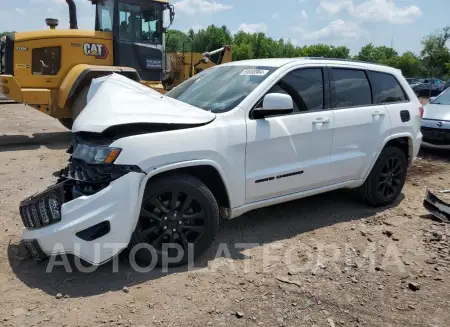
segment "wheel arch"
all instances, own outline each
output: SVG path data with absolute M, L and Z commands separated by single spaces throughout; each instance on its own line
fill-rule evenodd
M 59 89 L 58 96 L 58 108 L 65 108 L 70 102 L 78 91 L 82 89 L 86 85 L 90 84 L 92 79 L 114 73 L 118 73 L 136 81 L 141 81 L 140 77 L 138 73 L 135 69 L 127 67 L 105 66 L 96 66 L 84 64 L 80 64 L 73 67 L 68 73 L 64 79 Z
M 229 183 L 223 170 L 218 163 L 212 160 L 193 160 L 190 161 L 174 163 L 154 168 L 153 170 L 149 171 L 142 181 L 139 192 L 139 207 L 141 206 L 144 192 L 147 185 L 153 179 L 178 173 L 187 173 L 201 180 L 211 191 L 215 197 L 221 209 L 226 211 L 221 212 L 225 217 L 229 214 L 234 202 Z
M 414 155 L 414 151 L 413 136 L 408 133 L 399 133 L 391 135 L 384 140 L 383 145 L 380 150 L 377 154 L 372 161 L 370 166 L 368 170 L 367 170 L 363 179 L 365 181 L 369 175 L 380 155 L 383 150 L 388 146 L 394 146 L 400 148 L 404 153 L 407 159 L 409 165 L 411 164 Z

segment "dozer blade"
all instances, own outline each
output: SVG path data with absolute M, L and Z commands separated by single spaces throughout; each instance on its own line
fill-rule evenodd
M 433 215 L 437 218 L 443 221 L 443 222 L 450 223 L 450 205 L 439 198 L 429 190 L 427 190 L 425 200 L 424 198 L 423 204 L 426 209 Z

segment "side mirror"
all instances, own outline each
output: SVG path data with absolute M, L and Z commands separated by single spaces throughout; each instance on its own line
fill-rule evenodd
M 270 93 L 265 95 L 262 106 L 261 108 L 257 108 L 253 111 L 254 115 L 254 118 L 258 119 L 270 116 L 286 114 L 292 113 L 294 106 L 292 97 L 290 95 L 277 93 Z
M 167 5 L 164 10 L 163 13 L 163 29 L 166 30 L 172 25 L 174 19 L 175 13 L 174 6 L 172 5 Z
M 435 97 L 430 97 L 429 100 L 429 102 L 433 101 L 437 98 Z

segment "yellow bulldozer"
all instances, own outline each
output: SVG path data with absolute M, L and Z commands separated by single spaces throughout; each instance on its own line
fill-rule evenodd
M 96 7 L 95 30 L 78 30 L 76 5 L 73 0 L 66 0 L 69 8 L 70 29 L 58 29 L 58 19 L 46 18 L 47 30 L 13 33 L 3 37 L 0 41 L 0 78 L 1 92 L 11 100 L 28 105 L 57 119 L 66 127 L 70 129 L 74 120 L 86 105 L 88 90 L 92 79 L 114 73 L 118 73 L 155 89 L 163 93 L 202 70 L 218 64 L 231 61 L 231 46 L 226 46 L 214 51 L 203 53 L 184 52 L 176 53 L 165 53 L 165 31 L 172 24 L 175 14 L 173 5 L 169 5 L 169 0 L 88 0 Z

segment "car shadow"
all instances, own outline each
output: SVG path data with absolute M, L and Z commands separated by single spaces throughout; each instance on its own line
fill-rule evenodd
M 72 140 L 72 133 L 69 131 L 63 131 L 61 132 L 35 133 L 31 136 L 25 135 L 0 135 L 0 152 L 13 151 L 39 149 L 42 145 L 50 149 L 64 149 L 69 148 L 70 144 Z
M 22 245 L 12 244 L 8 245 L 8 260 L 13 271 L 24 284 L 32 288 L 37 288 L 52 296 L 61 293 L 70 297 L 88 297 L 112 291 L 122 290 L 124 286 L 131 286 L 158 279 L 171 274 L 181 273 L 207 267 L 210 262 L 218 257 L 225 257 L 235 260 L 249 260 L 239 243 L 246 243 L 249 248 L 254 248 L 258 246 L 292 238 L 300 234 L 344 222 L 354 221 L 369 217 L 388 208 L 375 208 L 367 206 L 357 201 L 354 193 L 350 190 L 341 190 L 332 192 L 255 210 L 235 219 L 224 221 L 220 231 L 215 241 L 208 251 L 194 263 L 193 267 L 185 266 L 174 268 L 170 268 L 166 271 L 156 268 L 148 272 L 139 272 L 133 269 L 125 251 L 118 258 L 116 268 L 114 271 L 114 260 L 96 268 L 93 272 L 87 273 L 76 269 L 70 259 L 72 272 L 68 270 L 63 266 L 54 266 L 51 272 L 46 271 L 49 266 L 49 260 L 38 262 L 28 257 Z M 395 207 L 404 199 L 403 195 L 390 207 Z M 229 251 L 226 255 L 220 249 L 224 244 Z

